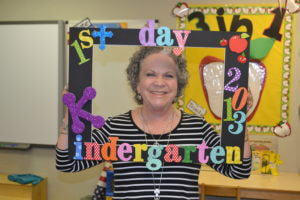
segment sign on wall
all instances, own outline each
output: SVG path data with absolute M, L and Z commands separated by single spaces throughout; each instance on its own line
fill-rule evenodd
M 190 5 L 188 15 L 177 19 L 178 28 L 189 30 L 214 31 L 228 31 L 247 32 L 251 35 L 250 42 L 249 83 L 249 88 L 253 96 L 254 105 L 247 114 L 247 122 L 248 130 L 253 133 L 271 134 L 276 125 L 281 121 L 289 122 L 289 117 L 290 93 L 291 87 L 290 83 L 293 46 L 293 32 L 294 22 L 293 15 L 277 7 L 277 5 Z M 224 53 L 224 49 L 218 48 L 186 48 L 186 54 L 190 76 L 189 84 L 180 105 L 185 111 L 205 116 L 206 120 L 212 124 L 217 130 L 221 130 L 221 122 L 223 107 L 222 103 L 223 99 Z

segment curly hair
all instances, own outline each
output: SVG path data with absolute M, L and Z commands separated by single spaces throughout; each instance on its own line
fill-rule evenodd
M 155 53 L 164 52 L 168 55 L 170 56 L 177 66 L 177 82 L 178 86 L 176 98 L 172 102 L 176 102 L 179 96 L 180 97 L 183 93 L 183 91 L 188 81 L 188 73 L 186 69 L 186 61 L 183 57 L 182 55 L 178 56 L 175 55 L 171 47 L 142 47 L 134 53 L 130 60 L 130 62 L 126 70 L 127 74 L 127 78 L 129 82 L 131 87 L 135 94 L 135 97 L 134 95 L 135 100 L 138 104 L 142 104 L 143 100 L 139 97 L 139 95 L 137 91 L 137 87 L 139 80 L 139 76 L 141 64 L 144 59 L 148 56 Z

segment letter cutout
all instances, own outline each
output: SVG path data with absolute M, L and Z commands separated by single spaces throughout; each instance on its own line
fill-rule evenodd
M 116 147 L 117 142 L 119 138 L 117 137 L 109 137 L 109 138 L 111 142 L 109 143 L 105 143 L 102 147 L 102 158 L 105 160 L 113 161 L 117 161 L 118 160 L 116 154 L 117 154 Z M 107 151 L 110 149 L 110 152 Z M 109 154 L 111 155 L 108 155 Z
M 149 148 L 148 155 L 148 160 L 146 164 L 146 167 L 150 170 L 155 171 L 160 169 L 162 165 L 162 161 L 158 159 L 161 155 L 163 147 L 162 145 L 154 145 Z
M 225 151 L 223 147 L 221 146 L 217 146 L 213 148 L 210 153 L 210 157 L 211 161 L 215 164 L 220 164 L 224 162 L 224 159 L 217 160 L 217 156 L 220 156 L 224 157 L 225 155 Z
M 166 147 L 166 155 L 165 153 L 164 160 L 167 162 L 180 162 L 182 159 L 181 155 L 180 157 L 179 154 L 179 149 L 177 145 L 171 144 Z
M 132 147 L 127 143 L 122 143 L 118 148 L 118 157 L 123 161 L 127 161 L 131 160 L 132 156 L 133 155 L 130 155 L 127 157 L 124 156 L 125 153 L 132 153 Z
M 102 160 L 100 156 L 100 144 L 93 142 L 95 143 L 89 142 L 84 142 L 84 144 L 86 147 L 86 156 L 83 158 L 86 160 Z
M 154 36 L 155 21 L 153 20 L 148 20 L 148 27 L 144 27 L 141 29 L 140 30 L 139 35 L 139 39 L 140 43 L 144 46 L 156 46 L 156 44 L 154 40 L 154 38 L 155 34 Z M 148 31 L 148 41 L 145 40 L 147 40 L 146 38 L 146 34 Z
M 237 146 L 226 146 L 226 163 L 229 164 L 242 164 L 242 162 L 240 160 L 240 153 L 241 155 L 240 148 Z M 234 156 L 234 160 L 233 161 L 233 156 Z M 233 154 L 234 152 L 234 155 Z
M 75 95 L 69 92 L 69 93 L 64 94 L 63 98 L 63 102 L 69 109 L 69 113 L 70 111 L 73 124 L 72 122 L 72 129 L 74 133 L 81 133 L 84 131 L 85 127 L 84 123 L 79 120 L 79 116 L 89 121 L 93 124 L 93 126 L 97 128 L 101 128 L 104 125 L 105 121 L 103 117 L 99 116 L 95 116 L 90 113 L 89 113 L 82 109 L 82 108 L 86 103 L 88 100 L 92 100 L 96 95 L 96 91 L 93 87 L 88 87 L 84 89 L 83 95 L 81 99 L 79 99 L 77 104 L 75 104 L 76 99 Z
M 82 30 L 79 34 L 79 38 L 82 42 L 83 41 L 82 43 L 81 41 L 81 48 L 83 49 L 87 48 L 91 48 L 93 45 L 93 40 L 91 36 L 90 38 L 90 31 L 89 29 L 87 30 Z M 83 33 L 87 33 L 89 35 L 87 36 L 83 35 Z M 85 45 L 83 42 L 87 42 L 88 44 L 89 45 Z
M 75 153 L 75 157 L 74 155 L 73 159 L 78 160 L 83 160 L 82 153 L 82 137 L 79 133 L 77 136 L 76 134 L 75 140 L 76 138 L 76 142 L 74 142 L 75 148 L 76 146 L 75 150 L 76 148 Z
M 197 144 L 198 152 L 198 159 L 200 163 L 207 163 L 209 159 L 209 156 L 206 156 L 205 158 L 205 150 L 208 149 L 208 146 L 207 146 L 205 141 L 203 141 L 202 144 L 198 145 Z
M 182 53 L 188 37 L 191 32 L 190 30 L 173 30 L 174 35 L 175 34 L 179 47 L 180 48 L 176 47 L 173 49 L 173 53 L 178 56 Z M 182 38 L 182 33 L 184 33 L 184 38 Z
M 159 35 L 156 39 L 156 43 L 160 46 L 165 46 L 163 45 L 169 46 L 173 45 L 174 41 L 175 40 L 171 39 L 171 32 L 169 28 L 167 27 L 160 27 L 157 31 L 157 32 Z
M 184 160 L 181 162 L 186 163 L 192 163 L 191 156 L 191 154 L 190 156 L 191 152 L 195 152 L 196 150 L 196 146 L 185 146 L 183 147 L 184 149 Z
M 144 162 L 144 159 L 142 159 L 142 151 L 146 151 L 148 148 L 147 144 L 136 144 L 132 145 L 135 147 L 135 157 L 133 161 L 134 162 Z

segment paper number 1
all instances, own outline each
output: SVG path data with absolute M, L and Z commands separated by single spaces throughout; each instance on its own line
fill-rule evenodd
M 227 115 L 224 121 L 233 121 L 238 125 L 238 127 L 236 131 L 233 131 L 234 127 L 233 123 L 229 125 L 228 130 L 230 133 L 234 134 L 238 134 L 242 132 L 243 128 L 242 123 L 245 122 L 246 118 L 246 116 L 244 112 L 240 111 L 246 104 L 247 102 L 248 92 L 246 88 L 244 87 L 239 87 L 235 92 L 232 99 L 231 97 L 224 100 L 226 102 L 227 110 L 226 108 L 227 114 L 226 112 Z M 239 105 L 237 105 L 239 97 L 240 97 L 242 90 L 243 92 Z M 240 114 L 241 118 L 239 119 L 241 120 L 235 121 L 234 120 L 238 118 L 238 114 Z M 235 112 L 232 116 L 232 109 L 233 109 L 238 112 Z
M 80 45 L 78 41 L 76 40 L 70 45 L 73 47 L 74 47 L 80 59 L 79 65 L 80 65 L 89 61 L 90 59 L 85 57 L 85 55 L 83 53 L 82 48 L 81 50 Z

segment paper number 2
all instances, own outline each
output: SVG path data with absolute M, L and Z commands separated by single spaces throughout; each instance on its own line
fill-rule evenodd
M 230 68 L 229 68 L 227 75 L 230 77 L 233 76 L 233 72 L 234 70 L 235 74 L 233 78 L 225 85 L 224 90 L 225 90 L 229 91 L 234 92 L 238 89 L 239 84 L 238 83 L 235 87 L 229 86 L 229 85 L 239 80 L 241 76 L 241 72 L 238 68 L 234 67 Z

